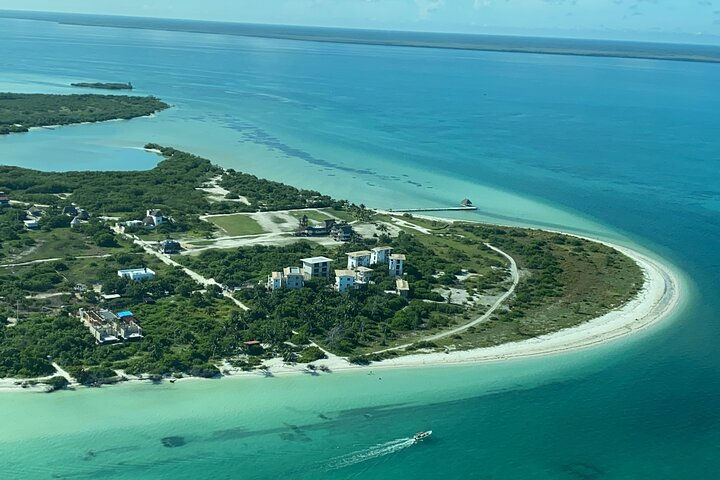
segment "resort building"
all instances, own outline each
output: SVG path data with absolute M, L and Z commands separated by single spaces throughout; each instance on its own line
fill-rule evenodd
M 331 234 L 336 241 L 340 241 L 347 242 L 351 240 L 353 236 L 354 231 L 352 225 L 343 222 L 343 223 L 336 224 L 333 226 Z
M 267 284 L 267 288 L 272 291 L 282 289 L 283 287 L 283 276 L 282 272 L 275 271 L 271 273 L 268 277 Z
M 298 267 L 285 267 L 283 270 L 284 287 L 290 289 L 298 289 L 303 288 L 304 284 L 304 278 L 302 269 Z
M 43 214 L 44 213 L 41 209 L 36 206 L 33 206 L 26 211 L 26 216 L 30 218 L 30 219 L 35 218 L 40 218 Z
M 133 281 L 138 281 L 152 279 L 155 277 L 156 273 L 152 270 L 146 267 L 142 268 L 128 269 L 118 270 L 118 277 L 126 278 Z
M 326 257 L 320 256 L 302 259 L 301 260 L 303 267 L 303 274 L 306 280 L 315 277 L 328 277 L 330 272 L 330 264 L 333 260 Z
M 335 288 L 338 292 L 343 293 L 348 290 L 353 288 L 355 285 L 355 272 L 351 270 L 335 270 Z
M 370 281 L 371 275 L 373 270 L 371 268 L 363 266 L 355 268 L 355 283 L 359 285 L 367 285 Z
M 125 340 L 135 340 L 143 338 L 142 328 L 136 323 L 136 320 L 132 312 L 128 311 L 124 311 L 117 313 L 115 322 L 117 334 Z
M 349 269 L 354 269 L 361 266 L 365 266 L 366 267 L 370 265 L 371 257 L 371 252 L 366 250 L 361 251 L 351 252 L 347 254 L 348 258 L 347 267 Z
M 89 329 L 91 333 L 99 344 L 117 342 L 121 339 L 128 340 L 137 340 L 143 338 L 143 332 L 132 313 L 128 311 L 121 312 L 116 315 L 110 311 L 105 309 L 97 310 L 91 310 L 79 309 L 79 315 L 81 320 Z
M 108 310 L 89 310 L 79 309 L 79 315 L 81 320 L 89 329 L 91 333 L 98 343 L 111 343 L 119 341 L 114 324 L 115 315 Z
M 376 247 L 371 250 L 371 254 L 370 265 L 374 265 L 379 264 L 388 263 L 390 255 L 392 251 L 392 247 L 382 246 L 384 247 Z
M 392 254 L 390 256 L 389 267 L 390 275 L 395 276 L 403 276 L 404 262 L 406 259 L 405 255 L 401 254 Z
M 65 215 L 69 216 L 74 217 L 78 214 L 78 210 L 76 206 L 74 204 L 67 206 L 63 207 L 62 214 Z
M 304 287 L 304 279 L 303 270 L 298 267 L 285 267 L 282 272 L 273 272 L 268 276 L 267 287 L 272 291 L 285 288 L 288 289 L 299 289 Z
M 396 279 L 396 293 L 401 296 L 403 297 L 407 297 L 409 293 L 409 285 L 407 281 L 403 279 Z

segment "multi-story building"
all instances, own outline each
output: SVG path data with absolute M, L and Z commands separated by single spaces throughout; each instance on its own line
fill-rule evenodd
M 303 266 L 303 274 L 306 280 L 317 277 L 321 277 L 328 278 L 330 271 L 330 264 L 333 260 L 322 256 L 301 259 Z
M 403 276 L 404 262 L 406 260 L 406 256 L 403 254 L 391 254 L 389 262 L 389 269 L 390 275 L 395 276 Z
M 351 252 L 347 254 L 348 258 L 347 267 L 349 269 L 354 269 L 358 267 L 362 266 L 366 267 L 370 265 L 371 257 L 371 252 L 366 250 L 361 251 Z
M 390 254 L 394 248 L 386 246 L 381 247 L 375 247 L 371 250 L 371 254 L 370 265 L 380 264 L 384 263 L 388 263 Z
M 351 270 L 335 270 L 335 288 L 338 292 L 343 293 L 351 289 L 355 286 L 355 272 Z

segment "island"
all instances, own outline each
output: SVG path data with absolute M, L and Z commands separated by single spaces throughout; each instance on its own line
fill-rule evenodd
M 73 385 L 98 385 L 131 379 L 172 380 L 188 376 L 211 377 L 248 373 L 271 376 L 291 371 L 314 375 L 341 369 L 445 362 L 476 358 L 497 359 L 583 346 L 647 325 L 666 314 L 677 300 L 676 282 L 657 264 L 639 253 L 577 236 L 540 230 L 455 221 L 380 210 L 214 165 L 210 160 L 168 147 L 148 143 L 145 148 L 163 158 L 149 171 L 107 172 L 44 172 L 0 165 L 0 318 L 7 326 L 0 329 L 0 376 L 7 385 L 53 389 Z
M 111 90 L 133 90 L 133 86 L 130 82 L 124 83 L 111 83 L 95 82 L 91 83 L 85 82 L 80 82 L 78 83 L 71 83 L 71 86 L 75 87 L 84 88 L 100 89 Z
M 150 115 L 169 108 L 168 104 L 152 96 L 143 97 L 139 96 L 109 95 L 86 94 L 81 95 L 33 94 L 0 93 L 0 135 L 27 132 L 30 128 L 47 127 L 122 119 L 126 120 Z

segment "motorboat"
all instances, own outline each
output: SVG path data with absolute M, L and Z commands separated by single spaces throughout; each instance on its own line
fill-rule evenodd
M 414 443 L 417 443 L 425 439 L 426 439 L 432 435 L 432 431 L 422 431 L 415 434 L 414 433 L 413 439 Z

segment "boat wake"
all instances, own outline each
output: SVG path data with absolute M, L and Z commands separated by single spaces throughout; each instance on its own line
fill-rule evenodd
M 397 439 L 386 443 L 376 445 L 369 448 L 334 458 L 327 465 L 327 470 L 335 470 L 347 467 L 373 459 L 399 452 L 416 444 L 417 440 L 411 437 Z

